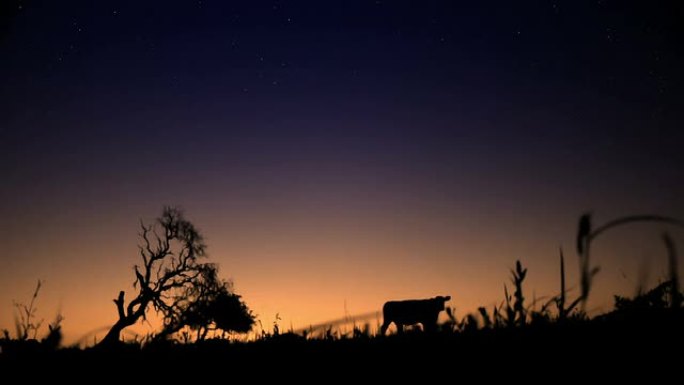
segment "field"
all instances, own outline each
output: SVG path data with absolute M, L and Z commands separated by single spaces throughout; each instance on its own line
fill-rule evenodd
M 497 379 L 508 381 L 566 379 L 611 379 L 647 376 L 651 381 L 658 377 L 666 378 L 679 372 L 684 335 L 684 310 L 672 306 L 671 283 L 665 282 L 654 289 L 633 299 L 617 298 L 615 311 L 589 319 L 577 311 L 562 320 L 552 311 L 527 311 L 523 323 L 514 310 L 505 317 L 507 307 L 492 317 L 485 311 L 443 324 L 433 333 L 424 332 L 417 328 L 400 334 L 372 335 L 359 328 L 348 334 L 341 334 L 330 331 L 314 337 L 291 333 L 265 333 L 255 341 L 240 342 L 217 338 L 185 343 L 167 340 L 155 340 L 145 343 L 124 343 L 107 347 L 54 349 L 46 342 L 1 339 L 3 350 L 0 361 L 3 372 L 31 377 L 49 374 L 50 378 L 108 374 L 115 378 L 160 379 L 200 378 L 215 379 L 217 375 L 251 379 L 321 381 L 392 380 L 406 381 L 451 380 L 465 376 L 482 381 Z

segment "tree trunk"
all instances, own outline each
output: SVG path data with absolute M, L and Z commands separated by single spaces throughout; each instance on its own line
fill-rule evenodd
M 120 336 L 123 329 L 134 324 L 141 316 L 140 309 L 134 313 L 126 315 L 124 308 L 124 291 L 120 291 L 119 296 L 113 300 L 117 308 L 119 318 L 115 324 L 110 329 L 98 346 L 112 346 L 118 344 L 120 341 Z M 144 302 L 142 309 L 147 305 Z
M 111 328 L 102 341 L 97 345 L 106 346 L 111 346 L 116 344 L 120 342 L 120 335 L 123 329 L 131 325 L 127 319 L 119 319 Z

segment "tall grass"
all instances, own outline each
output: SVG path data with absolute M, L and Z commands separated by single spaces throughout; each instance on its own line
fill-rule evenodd
M 28 304 L 14 302 L 15 312 L 15 320 L 16 338 L 19 340 L 26 340 L 30 338 L 35 339 L 40 328 L 42 326 L 43 320 L 37 320 L 36 314 L 37 310 L 35 304 L 41 288 L 42 286 L 42 281 L 38 279 L 36 287 Z
M 684 222 L 671 217 L 656 215 L 636 215 L 620 217 L 610 221 L 595 229 L 592 228 L 591 213 L 586 213 L 580 217 L 577 236 L 577 250 L 580 262 L 581 294 L 582 310 L 586 310 L 586 304 L 592 284 L 593 279 L 599 271 L 599 266 L 592 267 L 590 261 L 590 251 L 591 243 L 600 235 L 611 229 L 624 225 L 637 222 L 659 222 L 677 226 L 684 227 Z M 676 276 L 676 253 L 669 253 L 675 257 L 670 258 L 670 271 L 674 268 L 674 273 Z M 674 251 L 674 245 L 666 234 L 665 241 L 669 251 L 671 245 Z M 674 281 L 679 282 L 676 278 Z

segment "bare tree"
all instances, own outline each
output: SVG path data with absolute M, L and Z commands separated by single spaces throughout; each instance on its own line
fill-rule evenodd
M 198 262 L 200 258 L 205 256 L 206 248 L 201 235 L 191 222 L 185 219 L 181 210 L 173 207 L 165 207 L 162 214 L 153 225 L 145 225 L 141 220 L 141 227 L 139 251 L 142 261 L 141 265 L 135 265 L 134 270 L 136 278 L 134 286 L 138 291 L 136 296 L 126 305 L 123 290 L 114 301 L 119 317 L 101 342 L 102 346 L 118 342 L 123 329 L 146 317 L 146 313 L 151 305 L 155 311 L 160 312 L 167 318 L 171 315 L 179 313 L 177 295 L 184 292 L 198 283 L 202 274 L 210 265 Z

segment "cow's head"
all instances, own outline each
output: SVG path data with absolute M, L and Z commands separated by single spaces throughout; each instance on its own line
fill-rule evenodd
M 437 303 L 440 310 L 444 310 L 444 306 L 445 302 L 450 300 L 451 298 L 452 297 L 448 295 L 446 296 L 438 296 L 434 298 L 435 302 Z

